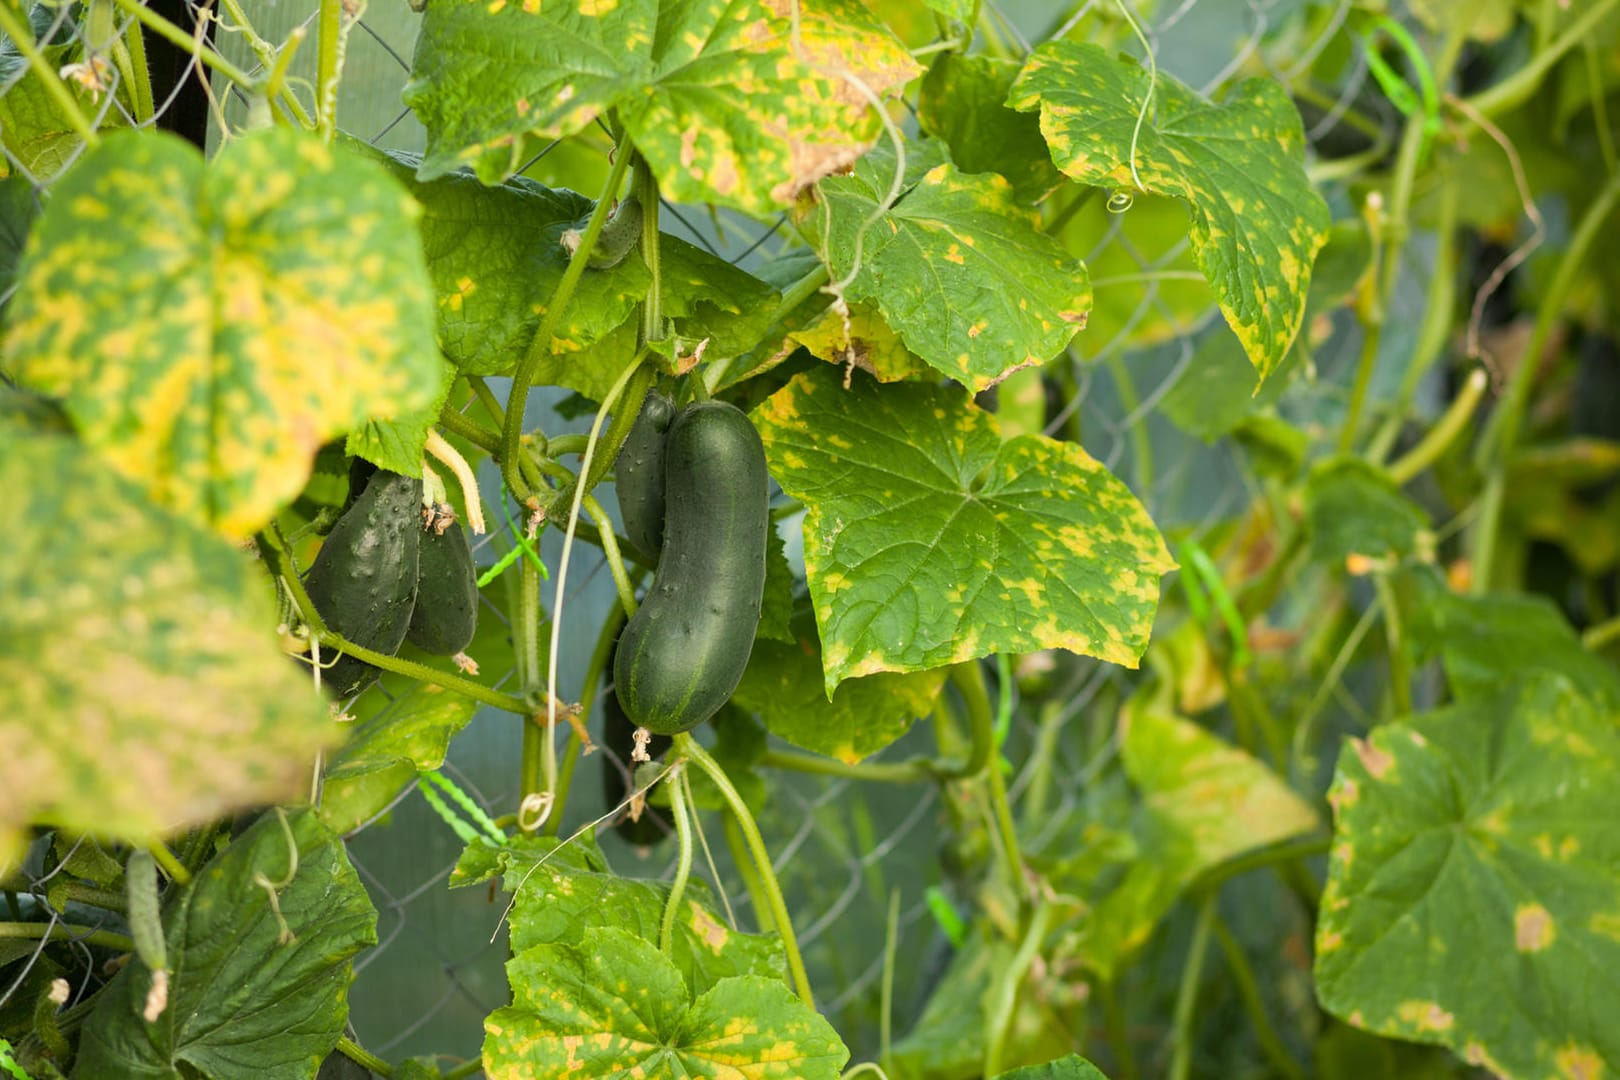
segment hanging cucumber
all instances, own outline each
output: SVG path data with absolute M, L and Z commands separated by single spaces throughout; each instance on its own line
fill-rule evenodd
M 626 536 L 635 548 L 650 559 L 658 559 L 664 528 L 664 448 L 667 434 L 676 413 L 674 403 L 665 395 L 652 390 L 647 396 L 617 459 L 615 485 Z
M 441 503 L 426 519 L 421 535 L 416 599 L 406 635 L 408 641 L 431 654 L 451 656 L 461 653 L 471 642 L 476 630 L 479 597 L 476 572 L 468 539 L 447 505 Z
M 612 810 L 620 806 L 631 789 L 626 777 L 634 777 L 636 765 L 632 760 L 636 725 L 623 710 L 614 688 L 609 686 L 601 698 L 604 718 L 602 742 L 609 754 L 603 765 L 603 794 L 604 810 Z M 632 820 L 627 810 L 612 823 L 614 832 L 630 843 L 643 847 L 653 846 L 673 832 L 673 827 L 663 813 L 650 805 L 645 805 L 638 820 Z M 672 742 L 671 737 L 653 734 L 646 750 L 654 762 L 667 751 Z
M 601 228 L 588 258 L 588 266 L 593 269 L 604 270 L 616 267 L 635 247 L 641 236 L 643 219 L 643 211 L 638 199 L 632 195 L 621 202 Z M 559 238 L 564 249 L 571 258 L 583 240 L 583 229 L 569 229 Z
M 355 644 L 392 656 L 405 640 L 415 603 L 422 531 L 421 480 L 380 470 L 374 473 L 353 505 L 338 520 L 319 551 L 304 581 L 311 600 L 328 626 Z M 379 675 L 378 669 L 347 654 L 323 672 L 323 683 L 342 699 L 368 686 Z
M 717 712 L 734 690 L 748 662 L 760 613 L 769 525 L 767 468 L 761 439 L 744 412 L 720 401 L 688 405 L 674 420 L 665 443 L 665 524 L 662 553 L 646 599 L 623 631 L 614 667 L 618 697 L 631 720 L 655 733 L 670 735 L 688 730 Z

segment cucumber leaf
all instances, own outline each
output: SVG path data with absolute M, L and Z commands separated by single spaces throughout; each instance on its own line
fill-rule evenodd
M 103 992 L 86 1025 L 73 1073 L 74 1078 L 207 1076 L 214 1080 L 305 1080 L 336 1044 L 346 1021 L 351 956 L 376 942 L 376 915 L 341 842 L 308 810 L 267 811 L 185 886 L 171 885 L 164 898 L 162 920 L 169 966 L 168 1004 L 152 1021 L 144 1018 L 152 972 L 134 956 Z
M 1040 110 L 1042 130 L 1057 166 L 1069 177 L 1089 185 L 1175 196 L 1187 203 L 1190 213 L 1189 235 L 1198 265 L 1214 289 L 1222 311 L 1262 378 L 1280 366 L 1302 322 L 1313 261 L 1326 238 L 1330 217 L 1326 204 L 1312 188 L 1303 168 L 1305 139 L 1299 116 L 1282 85 L 1268 79 L 1249 79 L 1235 86 L 1224 105 L 1214 105 L 1161 71 L 1156 78 L 1134 61 L 1120 57 L 1099 46 L 1062 40 L 1044 43 L 1031 55 L 1010 94 L 1008 104 L 1021 111 Z
M 1174 566 L 1160 534 L 1128 488 L 1077 445 L 1028 434 L 1003 442 L 994 416 L 972 404 L 960 388 L 901 382 L 882 386 L 856 372 L 847 391 L 838 372 L 819 368 L 800 374 L 754 411 L 772 474 L 789 494 L 805 503 L 804 558 L 820 636 L 825 690 L 829 697 L 842 680 L 887 671 L 920 671 L 998 652 L 1021 654 L 1056 647 L 1134 667 L 1145 647 L 1159 596 L 1159 576 Z
M 1537 674 L 1465 703 L 1377 727 L 1368 738 L 1352 740 L 1341 754 L 1330 796 L 1336 815 L 1335 842 L 1316 935 L 1315 974 L 1319 998 L 1326 1010 L 1365 1030 L 1396 1038 L 1439 1044 L 1502 1077 L 1595 1076 L 1620 1068 L 1620 837 L 1620 796 L 1611 764 L 1620 757 L 1616 709 L 1592 702 L 1559 676 Z
M 1080 1056 L 1071 1054 L 1061 1059 L 1039 1065 L 1027 1066 L 999 1074 L 994 1080 L 1107 1080 L 1104 1074 L 1094 1065 Z
M 1019 367 L 1040 364 L 1058 354 L 1084 325 L 1092 301 L 1086 267 L 1038 229 L 1036 214 L 1015 204 L 1008 182 L 994 173 L 966 174 L 945 159 L 941 143 L 908 145 L 903 194 L 872 226 L 866 224 L 889 197 L 897 161 L 891 147 L 882 145 L 858 161 L 852 175 L 827 178 L 818 188 L 819 197 L 801 222 L 801 228 L 827 261 L 835 281 L 854 273 L 842 292 L 847 303 L 872 302 L 908 348 L 930 366 L 975 391 L 990 387 Z
M 1314 560 L 1341 569 L 1353 555 L 1383 561 L 1432 557 L 1434 542 L 1427 513 L 1404 495 L 1385 472 L 1358 458 L 1334 458 L 1314 466 L 1305 486 L 1306 527 Z
M 881 126 L 865 95 L 834 73 L 845 69 L 880 97 L 902 86 L 921 70 L 900 42 L 856 0 L 815 0 L 799 7 L 798 40 L 784 6 L 763 0 L 669 6 L 650 0 L 588 5 L 503 1 L 495 3 L 433 2 L 426 11 L 404 98 L 428 130 L 427 150 L 420 174 L 427 180 L 468 164 L 486 184 L 512 176 L 538 141 L 571 135 L 612 111 L 657 177 L 661 191 L 678 202 L 723 204 L 760 217 L 776 213 L 817 180 L 855 160 L 877 136 Z
M 949 146 L 951 158 L 964 173 L 995 172 L 1007 179 L 1019 205 L 1032 206 L 1050 194 L 1064 179 L 1053 165 L 1036 118 L 1007 109 L 1005 101 L 1021 67 L 1014 61 L 984 54 L 968 56 L 949 50 L 937 57 L 920 85 L 918 120 L 923 131 L 944 141 Z
M 246 555 L 221 538 L 150 504 L 71 439 L 0 425 L 0 487 L 10 493 L 13 513 L 0 575 L 0 772 L 0 864 L 7 862 L 6 834 L 28 820 L 43 820 L 80 832 L 144 843 L 178 826 L 210 820 L 239 808 L 294 799 L 307 788 L 308 761 L 342 736 L 306 672 L 281 653 L 275 636 L 276 614 L 262 573 Z
M 169 134 L 120 132 L 106 138 L 61 181 L 31 234 L 7 328 L 3 363 L 21 384 L 60 398 L 87 443 L 154 499 L 237 539 L 248 537 L 303 488 L 319 446 L 338 433 L 427 406 L 440 395 L 444 371 L 432 338 L 431 294 L 415 226 L 419 208 L 378 165 L 292 129 L 274 128 L 238 136 L 209 164 L 191 144 Z
M 496 1010 L 485 1020 L 484 1067 L 491 1080 L 526 1080 L 530 1077 L 569 1075 L 586 1080 L 630 1076 L 790 1076 L 798 1080 L 837 1080 L 849 1054 L 830 1024 L 777 980 L 756 976 L 728 976 L 695 997 L 674 964 L 652 943 L 620 928 L 596 926 L 584 931 L 578 944 L 541 944 L 520 951 L 507 965 L 514 1005 Z

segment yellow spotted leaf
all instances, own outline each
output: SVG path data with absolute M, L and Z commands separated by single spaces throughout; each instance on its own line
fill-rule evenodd
M 829 1023 L 776 980 L 750 975 L 724 978 L 694 998 L 673 963 L 651 942 L 614 926 L 584 930 L 579 944 L 541 944 L 522 951 L 506 964 L 514 1002 L 486 1017 L 483 1066 L 491 1080 L 514 1080 L 558 1076 L 590 1080 L 631 1077 L 682 1077 L 721 1080 L 836 1080 L 849 1053 Z
M 677 201 L 719 203 L 763 217 L 778 212 L 818 179 L 850 164 L 873 143 L 881 124 L 866 94 L 888 95 L 921 71 L 899 40 L 856 0 L 800 0 L 797 32 L 787 4 L 776 0 L 703 0 L 675 5 L 652 0 L 575 3 L 546 0 L 436 0 L 428 6 L 405 98 L 429 132 L 421 176 L 427 180 L 468 164 L 485 183 L 498 183 L 519 169 L 536 140 L 568 136 L 613 111 L 658 178 L 661 190 Z
M 820 367 L 799 375 L 754 411 L 773 475 L 789 494 L 805 503 L 804 560 L 822 646 L 824 685 L 828 696 L 843 679 L 876 673 L 924 670 L 997 652 L 1022 654 L 1056 647 L 1134 667 L 1147 643 L 1159 595 L 1159 577 L 1174 566 L 1160 534 L 1130 490 L 1078 445 L 1027 434 L 1002 442 L 995 416 L 973 405 L 962 387 L 912 383 L 878 384 L 856 371 L 847 390 L 838 371 Z
M 418 207 L 381 167 L 290 129 L 270 129 L 235 138 L 210 165 L 190 144 L 163 133 L 120 133 L 109 137 L 58 184 L 28 240 L 0 362 L 23 385 L 62 398 L 84 441 L 155 500 L 236 539 L 250 535 L 303 488 L 319 446 L 337 434 L 426 407 L 438 397 L 446 373 L 433 340 L 432 295 L 415 227 Z
M 294 799 L 307 789 L 309 761 L 341 736 L 314 684 L 278 647 L 271 596 L 249 557 L 216 535 L 157 508 L 67 437 L 31 434 L 15 424 L 0 426 L 0 490 L 7 491 L 9 516 L 0 569 L 0 802 L 0 865 L 6 861 L 5 833 L 27 821 L 39 821 L 140 843 L 176 828 L 217 818 L 240 808 Z
M 1620 758 L 1615 712 L 1558 675 L 1538 674 L 1500 685 L 1496 694 L 1380 726 L 1343 749 L 1330 795 L 1336 816 L 1335 839 L 1316 937 L 1315 979 L 1322 1006 L 1353 1025 L 1384 1036 L 1447 1046 L 1467 1060 L 1509 1080 L 1606 1077 L 1620 1070 L 1620 818 L 1620 789 L 1614 782 L 1614 762 Z
M 1213 104 L 1162 71 L 1155 78 L 1146 69 L 1097 45 L 1061 40 L 1043 44 L 1032 54 L 1009 95 L 1008 104 L 1021 111 L 1040 110 L 1041 128 L 1059 170 L 1084 184 L 1173 196 L 1188 204 L 1191 248 L 1227 319 L 1262 378 L 1280 366 L 1302 322 L 1314 258 L 1326 239 L 1330 216 L 1326 204 L 1312 188 L 1303 168 L 1305 139 L 1301 120 L 1282 85 L 1268 79 L 1249 79 L 1236 86 L 1223 104 Z

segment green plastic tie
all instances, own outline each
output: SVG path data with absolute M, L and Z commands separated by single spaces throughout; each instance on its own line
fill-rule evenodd
M 925 891 L 925 901 L 936 923 L 949 940 L 954 948 L 961 948 L 966 938 L 966 925 L 941 888 L 936 885 L 931 885 Z
M 419 776 L 421 793 L 426 801 L 464 843 L 470 843 L 476 838 L 485 838 L 497 846 L 506 845 L 508 837 L 476 802 L 452 781 L 436 770 L 421 770 Z M 440 791 L 449 796 L 473 822 L 483 830 L 475 829 L 454 812 L 439 796 Z

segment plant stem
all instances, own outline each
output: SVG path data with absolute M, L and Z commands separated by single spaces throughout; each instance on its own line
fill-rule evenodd
M 640 332 L 640 344 L 663 340 L 665 335 L 661 293 L 661 237 L 659 227 L 660 198 L 656 178 L 642 156 L 636 153 L 632 167 L 632 191 L 642 207 L 642 226 L 640 242 L 640 253 L 650 275 L 649 287 L 642 301 L 642 316 Z
M 339 77 L 345 43 L 343 39 L 346 33 L 343 23 L 343 8 L 341 0 L 320 0 L 317 17 L 316 119 L 318 133 L 329 142 L 336 130 L 336 114 Z
M 93 148 L 99 143 L 99 136 L 94 126 L 79 107 L 79 103 L 49 60 L 37 46 L 25 15 L 19 20 L 18 12 L 4 3 L 0 3 L 0 32 L 10 39 L 19 53 L 29 64 L 48 96 L 52 98 L 63 118 L 88 147 Z
M 1382 316 L 1374 316 L 1364 323 L 1362 346 L 1346 414 L 1337 444 L 1337 451 L 1341 454 L 1347 454 L 1352 451 L 1373 372 L 1376 366 L 1377 355 L 1382 336 Z
M 124 935 L 75 924 L 26 922 L 20 923 L 0 922 L 0 940 L 36 940 L 43 938 L 54 941 L 70 940 L 111 948 L 121 952 L 133 953 L 135 947 L 132 939 Z
M 1615 5 L 1616 0 L 1597 0 L 1545 48 L 1537 50 L 1529 60 L 1506 79 L 1470 98 L 1468 103 L 1476 110 L 1489 118 L 1513 108 L 1533 94 L 1545 76 L 1568 51 L 1585 40 Z
M 585 673 L 578 706 L 580 719 L 587 723 L 599 688 L 605 677 L 611 678 L 606 669 L 617 637 L 626 617 L 621 607 L 612 607 L 609 611 L 602 625 Z M 566 804 L 573 776 L 582 747 L 578 730 L 572 730 L 559 770 L 555 799 L 557 811 L 549 817 L 543 831 L 548 835 L 557 835 L 561 824 L 561 808 Z
M 1113 981 L 1103 981 L 1099 985 L 1110 1044 L 1113 1046 L 1120 1080 L 1137 1080 L 1138 1075 L 1134 1050 L 1125 1016 L 1119 1002 Z
M 460 411 L 447 405 L 441 413 L 438 421 L 447 431 L 464 439 L 493 455 L 498 454 L 501 448 L 501 439 L 500 434 L 487 428 L 468 417 Z
M 476 375 L 466 375 L 465 378 L 475 397 L 486 410 L 498 430 L 504 430 L 505 422 L 505 411 L 483 377 Z
M 1217 913 L 1213 919 L 1212 927 L 1217 941 L 1222 950 L 1228 971 L 1231 976 L 1250 1021 L 1251 1028 L 1261 1049 L 1279 1073 L 1291 1080 L 1305 1080 L 1305 1073 L 1283 1045 L 1267 1014 L 1254 973 L 1241 945 Z
M 175 855 L 160 841 L 155 841 L 148 845 L 148 849 L 157 865 L 172 882 L 182 887 L 189 884 L 192 878 L 190 873 Z
M 152 90 L 149 67 L 144 44 L 144 36 L 138 24 L 131 21 L 123 38 L 133 76 L 130 80 L 133 112 L 137 127 L 144 126 L 153 119 L 155 107 Z
M 768 747 L 761 761 L 764 766 L 813 774 L 884 783 L 919 783 L 935 779 L 937 774 L 933 763 L 924 758 L 892 763 L 864 762 L 851 764 L 836 759 Z
M 506 412 L 500 463 L 508 485 L 521 501 L 531 493 L 516 464 L 521 451 L 521 438 L 527 398 L 540 360 L 550 352 L 552 340 L 581 277 L 587 268 L 589 257 L 634 155 L 629 145 L 621 144 L 607 180 L 582 237 L 549 301 L 540 325 L 524 357 L 519 361 L 505 408 Z
M 900 893 L 897 888 L 890 893 L 886 925 L 884 959 L 880 988 L 880 1040 L 879 1061 L 885 1071 L 891 1067 L 891 1046 L 895 964 L 898 944 L 898 924 Z
M 1192 1030 L 1197 995 L 1213 921 L 1215 897 L 1212 893 L 1203 901 L 1182 976 L 1174 1009 L 1172 1041 L 1173 1053 L 1169 1075 L 1171 1080 L 1187 1080 L 1190 1071 L 1193 1036 Z
M 760 933 L 769 933 L 775 928 L 769 901 L 748 851 L 746 841 L 733 815 L 723 815 L 723 828 L 731 856 L 750 898 L 757 927 Z
M 997 1076 L 1001 1071 L 1005 1044 L 1012 1025 L 1020 988 L 1043 943 L 1051 922 L 1054 904 L 1043 902 L 1036 906 L 1016 953 L 1007 968 L 996 975 L 993 997 L 987 1010 L 988 1025 L 984 1063 L 984 1076 Z
M 140 0 L 114 0 L 118 7 L 135 18 L 158 36 L 163 38 L 187 55 L 193 56 L 244 91 L 252 91 L 255 85 L 255 79 L 214 50 L 160 15 L 152 11 Z
M 1415 447 L 1389 466 L 1388 472 L 1397 485 L 1405 485 L 1434 463 L 1469 426 L 1488 385 L 1488 374 L 1482 367 L 1471 372 L 1462 389 L 1438 421 Z
M 970 742 L 968 757 L 960 763 L 942 762 L 935 768 L 937 773 L 942 779 L 961 780 L 973 778 L 986 770 L 996 756 L 994 729 L 994 717 L 982 671 L 977 661 L 965 661 L 950 667 L 949 677 L 963 697 L 968 716 Z
M 393 1068 L 389 1063 L 365 1050 L 347 1036 L 339 1037 L 336 1050 L 352 1061 L 373 1073 L 389 1078 L 393 1076 Z
M 583 507 L 597 527 L 602 549 L 618 594 L 621 606 L 627 616 L 633 616 L 638 606 L 633 587 L 628 576 L 611 522 L 598 501 L 593 496 L 587 495 L 582 500 Z
M 1602 226 L 1620 199 L 1620 173 L 1610 176 L 1577 225 L 1544 292 L 1530 340 L 1480 444 L 1479 463 L 1488 473 L 1472 533 L 1472 592 L 1479 594 L 1489 589 L 1497 534 L 1501 516 L 1507 466 L 1514 450 L 1542 352 L 1564 312 L 1565 301 Z
M 783 895 L 766 847 L 753 816 L 720 765 L 687 733 L 674 735 L 674 751 L 678 760 L 689 760 L 707 774 L 728 804 L 749 848 L 771 916 L 782 942 L 791 978 L 798 995 L 807 1006 L 814 1008 L 814 998 Z
M 665 778 L 671 801 L 671 811 L 677 835 L 678 857 L 676 871 L 665 906 L 660 926 L 659 945 L 661 953 L 673 960 L 673 937 L 680 906 L 693 861 L 692 825 L 684 788 L 677 776 L 666 773 Z
M 1315 835 L 1280 843 L 1235 857 L 1207 871 L 1189 887 L 1189 891 L 1212 893 L 1228 880 L 1257 869 L 1294 862 L 1324 854 L 1331 848 L 1331 836 Z

